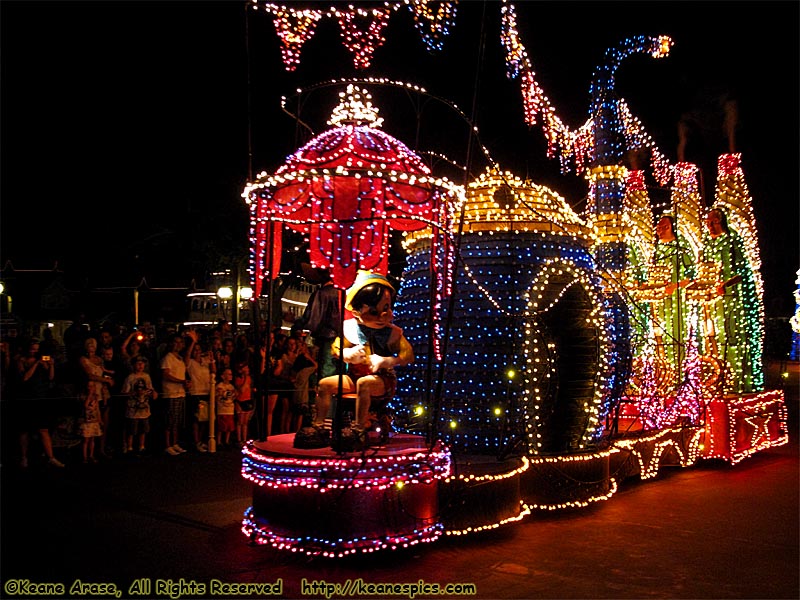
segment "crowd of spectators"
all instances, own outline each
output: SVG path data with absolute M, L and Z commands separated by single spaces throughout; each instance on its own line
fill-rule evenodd
M 3 341 L 1 350 L 2 418 L 4 438 L 15 442 L 4 446 L 4 453 L 13 452 L 17 464 L 26 469 L 33 460 L 57 469 L 73 463 L 92 464 L 103 460 L 136 459 L 158 453 L 176 456 L 188 451 L 207 453 L 210 442 L 210 418 L 213 414 L 216 449 L 238 448 L 249 439 L 298 431 L 301 415 L 313 405 L 315 364 L 313 347 L 298 328 L 287 334 L 276 328 L 267 336 L 266 326 L 234 332 L 226 321 L 207 328 L 156 326 L 145 322 L 139 327 L 89 325 L 80 317 L 67 328 L 59 341 L 47 327 L 38 338 Z M 214 403 L 210 406 L 213 385 Z

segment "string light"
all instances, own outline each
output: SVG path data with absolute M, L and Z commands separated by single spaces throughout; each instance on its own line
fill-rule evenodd
M 563 122 L 538 82 L 530 60 L 518 33 L 515 6 L 507 0 L 503 0 L 501 11 L 501 31 L 500 38 L 505 54 L 507 77 L 520 80 L 525 121 L 530 126 L 541 123 L 543 134 L 547 142 L 547 158 L 558 156 L 562 173 L 583 170 L 600 150 L 596 149 L 593 131 L 608 127 L 608 122 L 595 123 L 592 116 L 577 129 L 572 130 Z M 631 112 L 625 100 L 621 98 L 610 98 L 601 94 L 591 112 L 604 114 L 603 106 L 607 104 L 618 121 L 612 127 L 617 139 L 624 142 L 627 149 L 650 149 L 654 173 L 661 185 L 667 185 L 672 177 L 673 167 L 640 122 Z M 620 48 L 607 50 L 608 62 L 595 74 L 601 76 L 601 81 L 593 82 L 591 91 L 596 91 L 597 86 L 613 89 L 613 75 L 620 62 L 632 52 L 645 52 L 658 59 L 667 55 L 672 45 L 672 40 L 666 36 L 651 38 L 640 36 L 624 41 Z
M 419 543 L 434 541 L 443 534 L 443 527 L 436 517 L 436 482 L 451 476 L 451 459 L 449 450 L 441 444 L 427 451 L 421 451 L 413 447 L 387 455 L 319 456 L 291 456 L 262 453 L 249 443 L 242 449 L 242 477 L 255 484 L 254 503 L 246 512 L 242 524 L 243 533 L 257 543 L 308 555 L 340 558 L 352 554 L 411 547 Z M 285 503 L 287 507 L 305 501 L 315 504 L 321 501 L 322 496 L 336 491 L 348 494 L 349 501 L 357 505 L 362 502 L 405 506 L 404 512 L 396 514 L 390 534 L 382 534 L 368 527 L 363 535 L 357 535 L 358 526 L 346 538 L 338 534 L 290 535 L 285 529 L 295 527 L 282 522 L 283 511 L 277 514 L 259 507 Z M 424 518 L 416 518 L 405 513 L 421 501 L 432 514 Z
M 393 13 L 404 6 L 411 11 L 416 27 L 428 51 L 442 50 L 444 40 L 455 23 L 457 2 L 430 2 L 426 0 L 400 0 L 383 2 L 380 6 L 365 8 L 349 5 L 345 8 L 334 5 L 325 10 L 300 9 L 258 0 L 252 0 L 251 9 L 272 15 L 277 34 L 282 43 L 281 52 L 286 71 L 295 71 L 299 63 L 302 47 L 314 36 L 318 23 L 325 18 L 332 18 L 338 22 L 343 43 L 353 56 L 355 69 L 365 69 L 370 66 L 375 50 L 385 43 L 384 31 Z
M 407 484 L 427 484 L 450 475 L 450 452 L 445 447 L 434 451 L 387 456 L 332 458 L 301 458 L 264 455 L 251 449 L 243 448 L 242 476 L 258 486 L 282 489 L 299 487 L 312 489 L 323 493 L 338 489 L 384 490 L 400 482 Z
M 366 536 L 334 540 L 311 536 L 298 537 L 282 534 L 272 529 L 266 519 L 256 515 L 254 508 L 250 506 L 245 513 L 241 530 L 247 538 L 260 545 L 269 545 L 276 549 L 294 552 L 313 557 L 320 556 L 326 558 L 341 558 L 359 553 L 366 554 L 381 551 L 413 547 L 421 543 L 430 543 L 440 538 L 443 532 L 443 526 L 439 523 L 400 534 L 370 537 Z
M 522 291 L 529 290 L 539 270 L 548 268 L 548 261 L 563 257 L 563 268 L 592 273 L 594 268 L 589 252 L 591 232 L 558 193 L 490 167 L 476 180 L 469 184 L 464 202 L 461 248 L 454 284 L 460 292 L 450 336 L 458 341 L 446 358 L 445 389 L 440 408 L 442 423 L 449 424 L 442 433 L 444 440 L 458 451 L 481 452 L 500 446 L 502 439 L 494 409 L 500 406 L 503 419 L 523 426 L 539 408 L 519 396 L 530 384 L 530 371 L 536 351 L 524 344 L 524 338 L 531 334 L 524 323 L 534 318 Z M 430 276 L 429 229 L 406 234 L 404 244 L 409 253 L 408 266 L 404 274 L 395 307 L 396 320 L 403 323 L 404 333 L 415 348 L 418 361 L 399 372 L 398 392 L 392 403 L 400 423 L 407 423 L 410 432 L 420 424 L 412 413 L 414 407 L 424 404 L 427 396 L 425 370 L 429 331 L 426 319 L 430 303 L 429 280 Z M 577 444 L 588 444 L 591 437 L 600 435 L 600 413 L 607 408 L 608 398 L 601 394 L 588 402 L 592 407 L 587 410 L 587 438 Z M 519 377 L 512 380 L 505 378 L 509 364 L 514 365 Z M 583 282 L 594 293 L 599 292 L 599 281 Z M 500 384 L 503 380 L 514 386 L 513 391 Z M 604 316 L 597 325 L 604 329 L 607 321 Z M 569 294 L 569 287 L 555 288 Z M 601 377 L 597 386 L 602 388 L 605 382 Z M 599 298 L 594 304 L 606 306 Z M 547 312 L 544 306 L 535 309 Z
M 727 218 L 730 231 L 714 239 L 709 239 L 708 232 L 704 232 L 704 260 L 717 261 L 730 270 L 721 274 L 725 279 L 737 274 L 741 276 L 740 289 L 727 292 L 725 298 L 719 298 L 711 311 L 717 333 L 719 346 L 725 348 L 724 357 L 729 364 L 731 377 L 726 383 L 725 391 L 744 392 L 764 390 L 764 374 L 762 361 L 764 329 L 763 281 L 761 274 L 761 262 L 751 198 L 741 166 L 741 154 L 722 154 L 718 160 L 718 173 L 716 185 L 715 201 L 712 208 L 722 210 Z M 737 247 L 742 247 L 746 256 L 746 265 L 736 264 Z M 742 333 L 738 336 L 726 323 L 733 323 L 742 328 Z M 730 261 L 722 259 L 730 253 Z
M 405 493 L 414 485 L 467 486 L 533 476 L 532 471 L 582 465 L 599 467 L 624 454 L 635 458 L 637 475 L 652 479 L 674 455 L 682 467 L 694 464 L 699 457 L 722 458 L 734 463 L 761 450 L 788 443 L 783 392 L 762 392 L 763 287 L 752 206 L 737 153 L 719 157 L 715 208 L 725 209 L 734 235 L 741 237 L 751 277 L 742 284 L 747 300 L 736 306 L 735 320 L 746 325 L 747 341 L 721 358 L 710 351 L 708 337 L 725 326 L 700 310 L 723 306 L 713 292 L 724 250 L 703 232 L 697 167 L 690 163 L 669 164 L 624 102 L 613 95 L 615 71 L 632 52 L 649 52 L 656 58 L 666 55 L 672 43 L 668 37 L 628 39 L 608 52 L 592 81 L 592 118 L 574 132 L 563 124 L 538 84 L 516 30 L 514 6 L 504 1 L 501 40 L 506 51 L 508 77 L 521 77 L 526 123 L 542 122 L 550 155 L 585 171 L 589 189 L 586 217 L 576 215 L 560 195 L 492 166 L 465 190 L 433 175 L 406 146 L 377 129 L 383 125 L 367 91 L 349 83 L 328 123 L 333 127 L 296 152 L 272 177 L 263 172 L 242 193 L 251 210 L 251 272 L 257 283 L 274 269 L 264 263 L 274 226 L 281 223 L 309 237 L 313 265 L 332 270 L 340 288 L 350 275 L 341 266 L 384 269 L 388 226 L 404 231 L 408 260 L 394 310 L 417 354 L 417 362 L 403 369 L 392 407 L 406 431 L 414 432 L 428 415 L 439 412 L 442 440 L 433 451 L 396 456 L 335 459 L 267 457 L 245 449 L 241 474 L 261 490 L 294 490 L 316 494 L 350 490 L 367 494 Z M 653 210 L 641 172 L 618 165 L 622 148 L 650 148 L 655 178 L 662 182 L 674 181 L 670 208 L 682 216 L 677 225 L 699 267 L 693 286 L 680 301 L 688 337 L 674 340 L 680 350 L 660 356 L 655 338 L 666 331 L 665 318 L 637 319 L 635 384 L 623 399 L 628 318 L 660 297 L 652 288 L 629 294 L 631 287 L 670 278 L 650 263 L 654 260 Z M 443 534 L 459 536 L 520 520 L 533 511 L 580 507 L 609 498 L 617 489 L 617 479 L 609 476 L 601 492 L 557 502 L 512 501 L 514 514 L 448 531 L 436 522 L 394 535 L 332 539 L 281 534 L 251 508 L 241 529 L 259 543 L 306 554 L 336 557 L 433 541 Z M 336 16 L 357 68 L 368 68 L 395 3 L 370 10 L 331 8 L 324 16 Z M 520 467 L 494 475 L 453 474 L 449 452 L 494 453 L 514 436 L 525 438 Z M 269 4 L 264 6 L 287 32 L 293 22 L 299 37 L 286 36 L 284 60 L 296 66 L 301 48 L 324 13 L 306 14 Z M 595 450 L 607 437 L 611 409 L 624 399 L 628 405 L 622 418 L 635 418 L 644 429 L 633 439 L 614 439 L 610 450 Z M 447 365 L 437 411 L 429 404 L 428 354 Z M 404 1 L 428 23 L 448 23 L 456 12 L 440 8 L 435 15 L 425 0 Z M 458 292 L 447 357 L 441 345 L 446 302 L 456 288 Z M 430 44 L 437 45 L 443 30 L 431 29 Z M 453 237 L 456 231 L 463 233 L 457 255 Z
M 381 122 L 367 90 L 348 84 L 333 112 L 330 122 L 339 125 L 321 134 L 290 156 L 273 176 L 261 172 L 255 181 L 246 185 L 242 195 L 251 210 L 251 276 L 256 295 L 260 294 L 263 278 L 274 272 L 264 263 L 267 256 L 281 256 L 280 226 L 284 225 L 304 235 L 309 245 L 312 266 L 329 270 L 334 286 L 343 290 L 350 285 L 359 269 L 388 273 L 388 229 L 407 231 L 429 227 L 439 236 L 442 224 L 447 224 L 464 191 L 444 178 L 433 176 L 421 159 L 399 141 L 380 130 Z M 270 226 L 276 229 L 270 237 Z
M 457 11 L 457 1 L 448 2 L 433 0 L 404 0 L 405 4 L 409 7 L 412 12 L 417 30 L 429 51 L 437 51 L 443 49 L 444 39 L 450 32 L 454 25 Z
M 759 394 L 711 399 L 709 404 L 703 457 L 725 459 L 731 464 L 735 464 L 757 452 L 787 444 L 789 440 L 787 424 L 787 410 L 782 390 L 770 390 Z
M 800 269 L 796 272 L 797 277 L 795 281 L 796 287 L 793 293 L 796 305 L 795 312 L 789 320 L 792 331 L 792 340 L 789 358 L 794 361 L 800 359 Z M 788 372 L 784 372 L 781 376 L 785 379 L 788 378 Z
M 305 42 L 313 36 L 317 25 L 323 15 L 318 11 L 292 8 L 271 4 L 263 4 L 263 9 L 272 15 L 277 34 L 281 42 L 281 54 L 287 71 L 295 71 L 300 61 L 300 53 Z M 254 1 L 252 7 L 258 9 L 258 3 Z
M 636 438 L 615 440 L 614 444 L 615 448 L 636 459 L 639 468 L 634 474 L 644 480 L 655 477 L 659 472 L 663 458 L 667 450 L 673 451 L 677 455 L 680 466 L 687 467 L 693 465 L 701 455 L 702 445 L 703 429 L 699 427 L 693 428 L 668 428 L 648 435 L 640 436 Z M 689 439 L 687 444 L 682 438 L 685 431 L 689 432 Z

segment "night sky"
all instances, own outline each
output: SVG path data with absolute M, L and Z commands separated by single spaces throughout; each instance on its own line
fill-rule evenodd
M 356 71 L 333 19 L 324 19 L 304 49 L 296 72 L 285 71 L 274 26 L 265 12 L 248 10 L 244 1 L 49 2 L 1 0 L 0 4 L 1 118 L 1 260 L 21 269 L 59 268 L 96 286 L 135 285 L 145 276 L 151 286 L 186 286 L 193 278 L 201 283 L 208 266 L 246 251 L 248 220 L 241 192 L 251 173 L 274 172 L 288 155 L 312 135 L 281 110 L 280 99 L 297 88 L 348 76 L 381 77 L 422 85 L 430 94 L 456 103 L 480 129 L 481 141 L 501 167 L 560 192 L 579 212 L 585 205 L 586 184 L 581 174 L 561 174 L 557 160 L 547 159 L 541 127 L 524 124 L 519 81 L 507 79 L 499 37 L 500 2 L 460 2 L 455 27 L 438 53 L 426 50 L 406 8 L 395 12 L 369 69 Z M 575 129 L 588 118 L 590 80 L 606 49 L 636 35 L 670 35 L 675 43 L 669 57 L 658 60 L 640 54 L 627 59 L 617 74 L 617 89 L 663 152 L 672 161 L 677 161 L 679 121 L 691 123 L 684 158 L 699 165 L 707 204 L 712 201 L 717 155 L 729 151 L 729 138 L 723 126 L 723 101 L 734 99 L 739 109 L 734 150 L 740 152 L 759 230 L 768 316 L 788 316 L 794 312 L 795 273 L 800 266 L 798 164 L 800 6 L 798 2 L 516 2 L 519 30 L 538 80 L 562 120 Z M 371 89 L 384 121 L 383 129 L 416 150 L 440 152 L 463 165 L 467 159 L 468 124 L 433 101 L 388 88 Z M 324 131 L 340 87 L 322 87 L 306 95 L 299 116 L 317 134 Z M 473 151 L 472 174 L 482 173 L 487 163 Z M 459 183 L 457 172 L 436 164 L 448 178 Z M 330 4 L 294 2 L 325 9 Z

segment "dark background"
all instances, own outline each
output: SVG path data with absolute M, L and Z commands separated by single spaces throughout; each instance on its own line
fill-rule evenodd
M 192 279 L 202 288 L 208 271 L 246 254 L 249 221 L 241 193 L 247 180 L 261 171 L 274 172 L 291 152 L 310 139 L 310 132 L 280 108 L 281 95 L 292 105 L 296 88 L 351 76 L 383 77 L 423 85 L 430 94 L 456 103 L 480 130 L 480 140 L 501 167 L 561 193 L 580 212 L 585 206 L 586 183 L 581 174 L 561 174 L 557 159 L 547 159 L 541 127 L 524 123 L 519 80 L 507 79 L 499 37 L 500 2 L 459 2 L 455 26 L 440 52 L 427 51 L 406 8 L 395 11 L 369 69 L 356 71 L 334 20 L 326 17 L 303 49 L 298 70 L 286 72 L 270 16 L 240 1 L 39 2 L 0 1 L 2 231 L 0 260 L 22 270 L 58 268 L 92 286 L 135 285 L 145 276 L 150 286 L 187 286 Z M 706 203 L 713 201 L 717 156 L 731 149 L 723 123 L 723 101 L 736 100 L 739 114 L 734 150 L 740 153 L 759 229 L 768 317 L 793 315 L 796 271 L 800 265 L 798 234 L 798 96 L 800 3 L 749 2 L 516 2 L 519 32 L 538 80 L 562 120 L 574 130 L 588 118 L 590 82 L 607 49 L 634 35 L 671 35 L 675 44 L 669 56 L 658 61 L 646 55 L 630 56 L 617 73 L 617 89 L 669 160 L 677 161 L 678 122 L 690 123 L 685 159 L 699 164 Z M 439 151 L 462 165 L 467 161 L 468 123 L 434 99 L 389 88 L 370 88 L 384 121 L 383 129 L 418 151 Z M 299 117 L 317 134 L 323 132 L 341 87 L 321 87 L 304 95 Z M 476 177 L 487 165 L 480 151 L 472 150 L 471 175 Z M 432 166 L 458 184 L 463 175 L 441 162 Z M 292 6 L 326 8 L 333 3 L 296 3 Z M 393 273 L 402 268 L 402 257 L 394 257 Z

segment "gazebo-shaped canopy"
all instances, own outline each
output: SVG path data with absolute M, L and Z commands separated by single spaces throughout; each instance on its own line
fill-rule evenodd
M 430 227 L 436 232 L 448 231 L 449 217 L 457 199 L 463 194 L 462 189 L 444 179 L 433 177 L 420 158 L 399 141 L 378 129 L 381 123 L 366 91 L 350 84 L 340 95 L 341 100 L 328 123 L 334 127 L 316 137 L 296 152 L 271 176 L 261 173 L 256 181 L 247 185 L 243 194 L 251 209 L 251 272 L 254 288 L 260 296 L 263 279 L 275 278 L 280 264 L 282 224 L 305 235 L 310 245 L 310 261 L 314 267 L 328 269 L 336 288 L 345 289 L 354 281 L 358 270 L 370 270 L 387 275 L 389 230 L 412 231 Z

